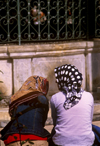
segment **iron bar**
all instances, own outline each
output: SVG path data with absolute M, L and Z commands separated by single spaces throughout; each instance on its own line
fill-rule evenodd
M 59 0 L 57 0 L 57 39 L 59 39 Z
M 41 12 L 40 5 L 40 0 L 38 0 L 38 40 L 40 40 L 40 10 Z
M 67 6 L 67 1 L 65 1 L 65 38 L 67 39 L 68 38 L 67 25 L 67 19 L 68 17 L 67 12 L 68 4 Z
M 18 40 L 20 46 L 21 44 L 21 32 L 20 23 L 21 25 L 20 18 L 20 0 L 17 0 L 17 9 L 18 21 Z
M 9 24 L 9 0 L 7 0 L 7 22 L 8 30 L 7 34 L 8 38 L 8 43 L 10 41 L 10 37 Z
M 47 12 L 48 16 L 47 18 L 48 20 L 47 19 L 48 25 L 48 40 L 50 40 L 50 0 L 48 0 L 48 4 L 47 2 L 48 8 L 48 14 Z
M 79 39 L 81 36 L 81 20 L 82 22 L 81 17 L 81 0 L 79 0 Z
M 72 22 L 72 37 L 73 39 L 75 34 L 74 23 L 74 0 L 72 0 L 72 19 L 73 17 Z
M 28 0 L 28 40 L 30 40 L 30 0 Z

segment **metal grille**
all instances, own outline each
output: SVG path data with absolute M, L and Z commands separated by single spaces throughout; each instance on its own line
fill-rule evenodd
M 95 0 L 95 37 L 100 37 L 100 0 Z
M 20 46 L 21 42 L 32 42 L 49 41 L 64 40 L 79 39 L 83 39 L 87 38 L 87 1 L 85 0 L 0 0 L 0 43 L 18 42 Z

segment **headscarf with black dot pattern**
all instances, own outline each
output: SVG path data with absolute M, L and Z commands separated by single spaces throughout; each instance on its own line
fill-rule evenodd
M 78 103 L 81 98 L 83 91 L 81 87 L 82 82 L 83 78 L 82 75 L 77 68 L 73 65 L 69 64 L 66 64 L 55 68 L 54 70 L 56 79 L 56 81 L 58 85 L 59 90 L 60 90 L 66 95 L 66 99 L 64 103 L 64 108 L 67 109 L 68 109 L 72 107 Z

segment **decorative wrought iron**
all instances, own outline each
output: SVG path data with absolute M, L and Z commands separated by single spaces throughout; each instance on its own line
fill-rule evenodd
M 95 37 L 100 37 L 100 0 L 95 0 Z
M 87 36 L 87 16 L 86 12 L 87 6 L 87 1 L 85 0 L 35 0 L 0 0 L 0 43 L 15 42 L 19 42 L 20 45 L 22 41 L 23 42 L 28 42 L 51 41 L 62 40 L 79 39 L 86 38 Z M 95 0 L 98 1 L 100 0 Z

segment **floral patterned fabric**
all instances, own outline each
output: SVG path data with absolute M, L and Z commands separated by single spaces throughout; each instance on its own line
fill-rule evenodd
M 32 76 L 30 77 L 25 81 L 20 89 L 11 97 L 9 107 L 9 112 L 11 116 L 12 114 L 10 113 L 14 110 L 12 109 L 16 109 L 18 106 L 19 105 L 24 103 L 29 104 L 37 97 L 40 95 L 46 95 L 48 91 L 49 85 L 49 83 L 47 79 L 40 76 Z

